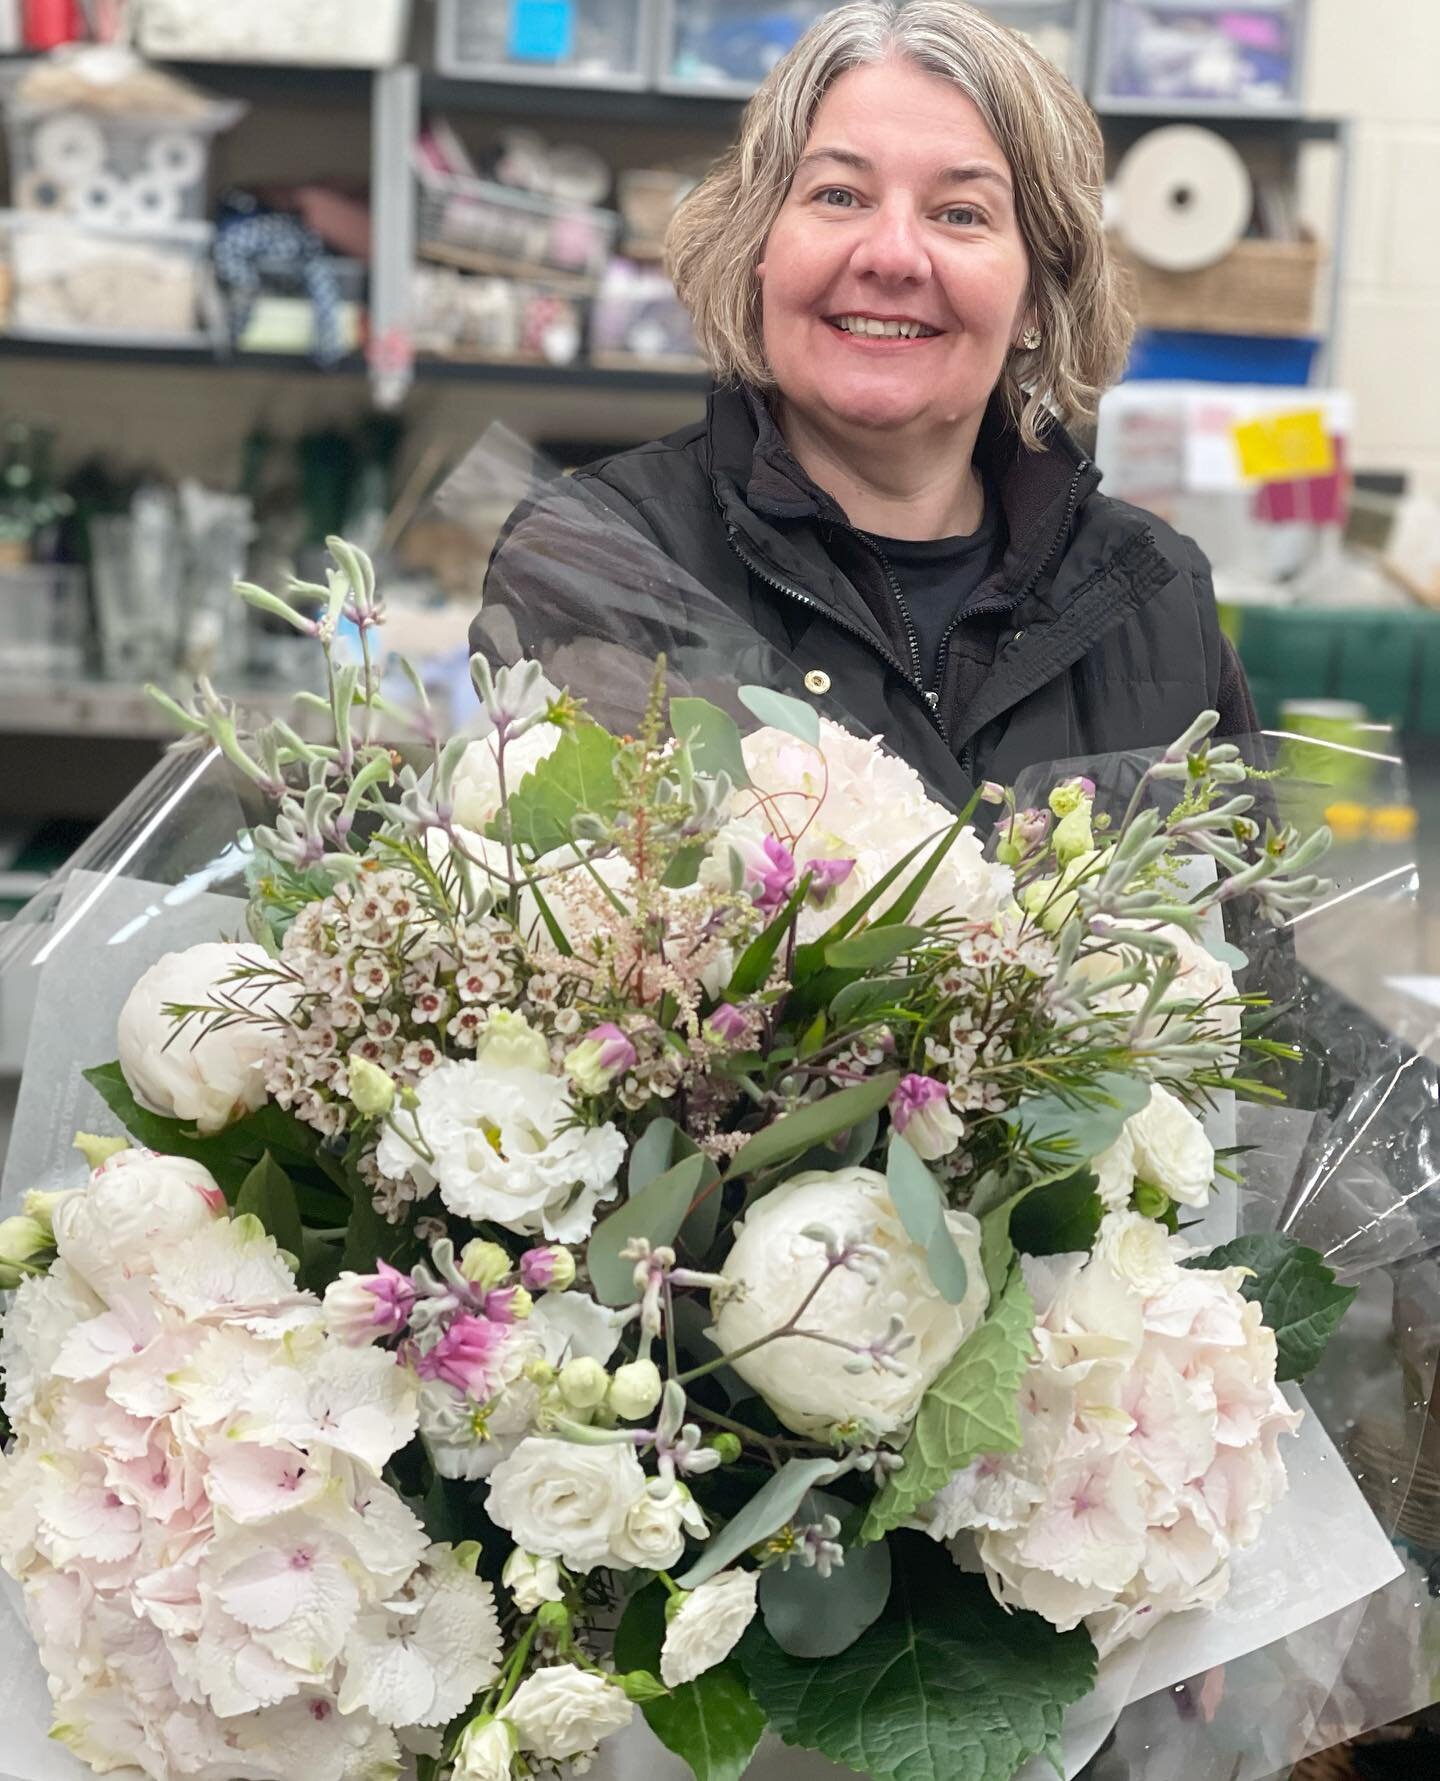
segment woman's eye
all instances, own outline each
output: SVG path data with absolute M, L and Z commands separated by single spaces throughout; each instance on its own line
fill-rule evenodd
M 972 206 L 963 205 L 948 208 L 944 213 L 946 220 L 957 223 L 962 226 L 972 226 L 984 221 L 982 214 Z
M 854 194 L 843 188 L 827 188 L 816 194 L 820 202 L 831 207 L 844 208 L 850 207 L 854 201 Z

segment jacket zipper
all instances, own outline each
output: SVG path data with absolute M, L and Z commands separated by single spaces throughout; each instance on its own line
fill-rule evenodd
M 1018 609 L 1037 584 L 1067 536 L 1078 503 L 1081 483 L 1090 467 L 1089 460 L 1082 457 L 1072 478 L 1065 513 L 1049 551 L 1018 594 L 1006 597 L 1004 601 L 989 601 L 956 615 L 941 638 L 934 684 L 937 705 L 948 662 L 948 654 L 952 638 L 963 619 L 979 616 L 992 612 Z M 973 779 L 973 749 L 968 741 L 962 748 L 958 759 L 967 776 Z
M 879 646 L 873 637 L 817 599 L 762 569 L 740 545 L 737 528 L 727 523 L 727 540 L 739 560 L 761 582 L 820 615 L 864 644 L 890 668 L 917 697 L 935 729 L 943 738 L 945 734 L 934 705 L 915 674 L 908 673 L 897 657 Z M 908 613 L 904 613 L 908 636 L 914 656 L 918 662 L 918 642 L 910 622 Z

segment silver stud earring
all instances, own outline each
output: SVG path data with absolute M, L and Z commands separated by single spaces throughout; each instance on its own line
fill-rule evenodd
M 1038 328 L 1033 325 L 1025 329 L 1021 337 L 1021 346 L 1028 351 L 1033 351 L 1039 348 L 1042 342 L 1042 336 Z

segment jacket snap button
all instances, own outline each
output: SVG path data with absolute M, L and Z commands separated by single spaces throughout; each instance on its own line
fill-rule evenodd
M 831 684 L 831 678 L 825 671 L 818 669 L 812 669 L 804 675 L 804 684 L 807 690 L 813 694 L 822 695 L 829 691 Z

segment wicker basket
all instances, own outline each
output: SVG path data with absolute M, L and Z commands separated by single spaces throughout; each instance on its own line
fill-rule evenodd
M 1309 334 L 1314 328 L 1318 279 L 1325 255 L 1319 243 L 1309 239 L 1293 243 L 1255 240 L 1241 241 L 1226 257 L 1210 266 L 1184 273 L 1163 271 L 1140 261 L 1116 238 L 1111 245 L 1120 264 L 1128 271 L 1139 324 L 1147 328 L 1244 335 L 1289 336 Z

